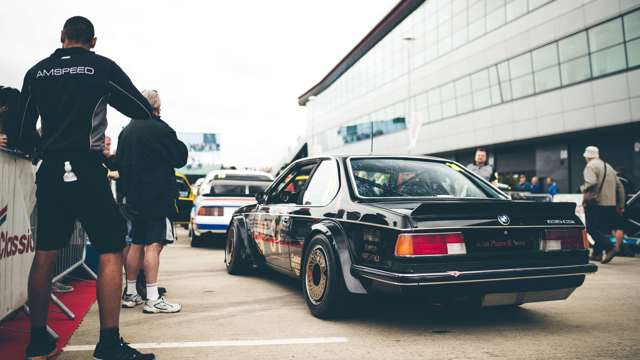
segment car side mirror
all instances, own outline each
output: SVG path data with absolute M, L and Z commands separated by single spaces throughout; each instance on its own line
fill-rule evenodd
M 265 192 L 261 191 L 255 195 L 255 199 L 256 198 L 258 204 L 264 204 L 266 201 L 267 200 L 267 196 Z

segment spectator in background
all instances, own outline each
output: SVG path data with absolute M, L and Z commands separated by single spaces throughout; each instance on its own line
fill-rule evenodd
M 554 196 L 557 194 L 558 190 L 557 184 L 553 178 L 553 177 L 550 176 L 545 179 L 545 180 L 547 188 L 547 192 L 552 196 Z
M 9 138 L 15 135 L 15 128 L 17 125 L 17 115 L 19 111 L 20 93 L 18 90 L 13 88 L 0 86 L 0 147 L 9 148 Z
M 467 169 L 478 175 L 486 180 L 490 182 L 495 180 L 494 170 L 492 166 L 487 163 L 487 151 L 483 148 L 478 148 L 475 153 L 474 163 L 467 165 Z
M 531 193 L 538 194 L 544 193 L 543 192 L 543 186 L 541 182 L 539 181 L 539 177 L 537 176 L 533 176 L 531 179 Z
M 173 313 L 181 311 L 181 305 L 169 302 L 165 297 L 160 295 L 157 284 L 158 278 L 160 255 L 164 245 L 173 241 L 173 228 L 169 219 L 176 213 L 175 203 L 178 193 L 175 178 L 175 169 L 184 166 L 188 159 L 188 148 L 178 139 L 174 130 L 160 118 L 161 100 L 156 90 L 144 90 L 143 94 L 153 108 L 153 119 L 133 119 L 120 133 L 116 155 L 120 174 L 119 189 L 122 193 L 124 205 L 131 217 L 131 235 L 132 243 L 128 253 L 126 267 L 127 285 L 126 292 L 121 302 L 123 307 L 134 307 L 143 303 L 142 299 L 135 286 L 140 266 L 141 252 L 144 252 L 143 265 L 146 281 L 146 301 L 142 311 L 146 313 Z
M 527 181 L 526 175 L 522 174 L 520 175 L 519 176 L 519 183 L 514 186 L 514 190 L 516 191 L 525 192 L 529 192 L 533 189 L 532 188 L 531 184 Z
M 615 170 L 608 164 L 600 159 L 598 147 L 588 145 L 583 155 L 587 163 L 583 172 L 584 182 L 580 187 L 583 197 L 587 230 L 595 242 L 591 259 L 596 261 L 600 261 L 604 264 L 610 262 L 616 254 L 616 250 L 609 240 L 611 231 L 618 228 L 620 215 L 624 212 L 624 190 Z M 601 258 L 604 250 L 605 257 Z

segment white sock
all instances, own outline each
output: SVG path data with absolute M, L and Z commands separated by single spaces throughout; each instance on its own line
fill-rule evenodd
M 147 284 L 146 288 L 147 290 L 147 299 L 150 300 L 155 300 L 159 299 L 159 296 L 157 283 L 153 283 L 155 284 Z
M 126 294 L 129 295 L 137 295 L 136 282 L 136 280 L 131 281 L 127 280 L 126 283 L 127 283 Z

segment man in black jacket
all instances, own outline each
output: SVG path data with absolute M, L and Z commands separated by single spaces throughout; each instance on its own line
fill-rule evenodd
M 146 302 L 143 308 L 144 313 L 178 313 L 182 307 L 178 304 L 169 302 L 164 296 L 160 296 L 157 285 L 160 254 L 164 245 L 173 241 L 173 228 L 169 220 L 176 212 L 175 202 L 178 194 L 174 170 L 185 165 L 188 158 L 188 148 L 178 139 L 174 130 L 160 118 L 160 99 L 156 90 L 142 91 L 153 108 L 153 119 L 133 119 L 120 133 L 116 155 L 119 172 L 118 189 L 122 196 L 124 205 L 132 219 L 131 237 L 133 241 L 128 253 L 126 266 L 127 282 L 126 292 L 122 300 L 122 306 L 129 308 L 142 304 L 142 299 L 136 288 L 136 280 L 140 264 L 140 254 L 144 251 L 143 267 L 146 279 Z
M 80 220 L 100 258 L 97 291 L 100 314 L 100 338 L 93 355 L 96 359 L 122 360 L 154 359 L 154 354 L 143 354 L 128 346 L 119 335 L 120 294 L 122 287 L 122 252 L 126 228 L 106 180 L 107 171 L 101 162 L 105 138 L 107 104 L 111 105 L 127 116 L 151 119 L 151 107 L 125 74 L 112 60 L 89 51 L 95 46 L 94 27 L 88 19 L 77 16 L 66 20 L 61 35 L 62 47 L 30 69 L 24 79 L 15 145 L 19 149 L 42 159 L 36 178 L 37 188 L 37 233 L 36 254 L 30 271 L 28 295 L 31 312 L 31 340 L 26 351 L 26 359 L 45 359 L 55 355 L 56 343 L 45 331 L 51 287 L 51 278 L 58 251 L 67 246 L 76 221 Z M 43 136 L 38 137 L 35 126 L 40 116 Z

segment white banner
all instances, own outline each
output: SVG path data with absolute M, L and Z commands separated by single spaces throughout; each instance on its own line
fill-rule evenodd
M 0 151 L 0 321 L 9 314 L 24 305 L 27 300 L 27 280 L 29 271 L 35 251 L 35 245 L 32 235 L 30 219 L 35 203 L 35 189 L 34 168 L 28 160 Z

